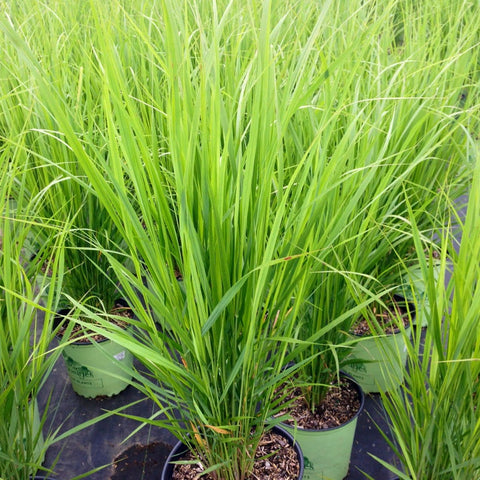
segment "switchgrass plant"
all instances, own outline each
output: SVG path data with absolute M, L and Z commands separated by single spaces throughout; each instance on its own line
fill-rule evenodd
M 349 351 L 347 344 L 340 345 L 361 311 L 365 313 L 368 302 L 380 298 L 402 285 L 406 262 L 414 245 L 411 224 L 413 220 L 425 240 L 432 240 L 449 207 L 448 198 L 456 198 L 468 184 L 473 156 L 468 133 L 477 130 L 476 86 L 478 82 L 478 33 L 470 19 L 473 12 L 468 4 L 460 2 L 455 13 L 448 7 L 447 21 L 441 5 L 436 4 L 432 13 L 429 2 L 423 3 L 414 17 L 410 18 L 411 3 L 391 2 L 381 12 L 373 2 L 354 13 L 355 7 L 344 16 L 336 10 L 345 28 L 331 34 L 322 51 L 327 57 L 332 39 L 344 41 L 343 57 L 338 57 L 334 68 L 324 66 L 326 77 L 313 99 L 317 102 L 303 107 L 297 115 L 309 113 L 308 124 L 294 140 L 301 141 L 312 126 L 322 133 L 321 147 L 330 149 L 325 155 L 319 154 L 318 173 L 323 168 L 323 176 L 312 180 L 312 185 L 322 186 L 316 218 L 323 223 L 322 236 L 314 241 L 324 250 L 308 286 L 310 305 L 307 309 L 302 338 L 306 340 L 317 332 L 337 324 L 321 339 L 323 353 L 302 368 L 305 395 L 312 409 L 316 408 Z M 402 37 L 401 44 L 396 36 L 401 23 L 395 19 L 399 11 L 404 22 L 418 22 L 418 31 L 432 30 L 435 35 L 419 37 L 414 29 Z M 361 41 L 350 44 L 346 41 L 345 31 L 354 30 Z M 448 32 L 448 45 L 437 31 Z M 458 61 L 466 66 L 466 76 L 458 67 Z M 319 345 L 315 341 L 310 349 L 318 351 Z M 464 95 L 469 99 L 467 105 L 461 101 Z M 448 188 L 448 195 L 438 195 Z M 442 50 L 444 57 L 436 56 Z
M 44 223 L 55 224 L 59 231 L 69 231 L 64 240 L 66 274 L 62 284 L 64 289 L 63 307 L 67 296 L 87 303 L 93 307 L 110 311 L 119 297 L 118 282 L 112 271 L 108 271 L 108 263 L 93 246 L 100 241 L 113 250 L 122 240 L 109 214 L 103 209 L 69 145 L 62 141 L 62 133 L 58 131 L 56 121 L 39 95 L 39 88 L 26 62 L 19 61 L 23 54 L 5 43 L 0 67 L 3 96 L 0 103 L 3 116 L 1 132 L 5 158 L 15 162 L 18 166 L 11 194 L 20 212 L 25 205 L 28 211 L 34 207 L 37 219 L 30 232 L 31 254 L 50 257 L 54 256 L 55 244 L 48 244 L 52 236 L 46 235 L 40 225 Z M 48 95 L 48 90 L 60 92 L 64 115 L 75 132 L 88 132 L 88 139 L 79 138 L 86 145 L 90 142 L 98 146 L 97 154 L 101 161 L 108 162 L 109 153 L 106 148 L 104 117 L 97 114 L 101 104 L 102 85 L 90 59 L 96 55 L 90 42 L 93 22 L 92 10 L 87 4 L 67 10 L 61 2 L 46 5 L 38 2 L 29 6 L 13 4 L 5 8 L 5 21 L 8 25 L 15 19 L 19 20 L 26 40 L 36 47 L 30 57 L 48 73 L 49 83 L 41 94 Z
M 1 172 L 0 193 L 0 402 L 0 478 L 16 480 L 31 480 L 37 474 L 48 475 L 55 469 L 56 458 L 47 469 L 42 465 L 49 447 L 111 415 L 107 413 L 63 431 L 61 426 L 53 431 L 45 428 L 52 399 L 45 390 L 48 398 L 44 410 L 40 411 L 37 398 L 60 355 L 67 339 L 59 340 L 55 319 L 62 295 L 62 281 L 66 275 L 63 259 L 66 230 L 62 230 L 54 223 L 38 223 L 38 217 L 32 205 L 17 196 L 18 203 L 12 208 L 11 198 L 15 189 L 15 179 L 23 167 L 11 159 L 7 161 L 0 157 Z M 40 226 L 44 230 L 42 238 L 48 239 L 49 249 L 39 249 L 35 258 L 30 257 L 31 239 Z M 36 280 L 45 268 L 49 271 L 48 283 L 37 284 Z M 77 477 L 82 478 L 105 467 L 100 467 Z M 56 255 L 50 256 L 52 248 Z M 66 330 L 68 338 L 71 327 Z
M 296 2 L 265 2 L 260 9 L 252 2 L 217 1 L 212 3 L 130 2 L 126 5 L 114 0 L 72 6 L 67 14 L 59 1 L 45 13 L 49 21 L 39 22 L 39 10 L 10 6 L 17 11 L 1 24 L 6 55 L 1 67 L 12 88 L 1 104 L 18 136 L 4 135 L 7 148 L 39 161 L 61 165 L 62 175 L 96 197 L 125 243 L 97 238 L 92 260 L 108 260 L 136 312 L 138 335 L 133 339 L 102 321 L 103 331 L 135 353 L 152 372 L 152 378 L 136 376 L 140 387 L 160 404 L 168 420 L 151 420 L 174 431 L 219 478 L 243 478 L 251 469 L 253 454 L 267 417 L 280 407 L 271 395 L 276 386 L 323 351 L 334 356 L 316 363 L 317 371 L 304 373 L 318 385 L 325 385 L 335 376 L 346 345 L 338 347 L 359 311 L 401 276 L 400 261 L 412 247 L 411 222 L 429 239 L 450 198 L 461 192 L 470 174 L 469 145 L 464 138 L 477 127 L 478 31 L 467 21 L 474 9 L 465 1 L 424 2 L 420 8 L 408 1 Z M 45 62 L 56 62 L 51 39 L 66 52 L 67 65 L 57 64 L 50 74 Z M 35 116 L 14 106 L 26 94 Z M 168 323 L 170 331 L 158 332 L 151 311 Z M 313 320 L 300 335 L 306 309 L 313 313 Z M 183 276 L 182 289 L 174 277 L 177 268 Z M 284 365 L 295 358 L 297 366 L 284 370 Z M 128 269 L 121 261 L 123 255 L 132 262 Z
M 122 239 L 110 215 L 103 208 L 88 182 L 82 178 L 74 157 L 67 154 L 68 158 L 65 162 L 45 160 L 52 156 L 42 149 L 58 142 L 47 136 L 35 153 L 24 155 L 22 151 L 13 154 L 11 159 L 19 165 L 12 194 L 13 199 L 18 199 L 17 204 L 20 213 L 23 206 L 35 209 L 36 220 L 29 237 L 31 257 L 52 258 L 56 255 L 56 240 L 54 236 L 45 233 L 44 225 L 55 226 L 56 230 L 66 232 L 63 242 L 64 255 L 63 260 L 66 273 L 62 283 L 63 295 L 62 306 L 68 306 L 67 296 L 86 303 L 93 307 L 109 312 L 121 295 L 118 288 L 118 281 L 109 267 L 108 260 L 100 254 L 96 247 L 99 242 L 112 250 L 118 249 L 117 244 L 121 244 Z M 48 269 L 46 264 L 40 274 L 40 281 L 45 288 L 48 281 Z
M 307 274 L 306 253 L 289 258 L 290 243 L 298 243 L 298 237 L 315 226 L 313 219 L 306 225 L 293 223 L 288 235 L 284 227 L 286 216 L 296 213 L 286 203 L 291 196 L 309 186 L 305 180 L 308 168 L 299 163 L 286 186 L 276 178 L 282 175 L 282 138 L 274 127 L 276 111 L 263 115 L 262 108 L 276 99 L 270 47 L 270 4 L 265 4 L 259 25 L 259 40 L 253 18 L 233 17 L 245 32 L 237 37 L 222 32 L 232 10 L 228 9 L 212 27 L 198 23 L 205 14 L 217 16 L 216 8 L 200 14 L 193 4 L 183 11 L 173 4 L 164 6 L 166 46 L 176 71 L 167 73 L 166 96 L 168 155 L 172 171 L 167 176 L 158 161 L 151 161 L 152 149 L 134 99 L 127 96 L 128 82 L 119 66 L 113 38 L 106 34 L 100 60 L 108 88 L 102 93 L 111 149 L 109 162 L 100 162 L 98 156 L 91 157 L 70 128 L 59 99 L 45 97 L 69 145 L 103 203 L 122 232 L 129 249 L 134 272 L 124 267 L 104 245 L 101 252 L 112 264 L 136 312 L 141 333 L 134 340 L 115 329 L 108 336 L 124 345 L 145 363 L 161 386 L 137 375 L 144 391 L 158 402 L 167 420 L 151 419 L 156 424 L 171 429 L 191 447 L 207 469 L 219 478 L 244 478 L 251 472 L 254 454 L 266 422 L 279 406 L 272 400 L 274 387 L 290 372 L 282 368 L 288 363 L 287 344 L 296 332 L 295 304 L 289 294 L 296 281 Z M 169 335 L 160 334 L 152 320 L 150 306 L 169 321 Z M 237 48 L 244 42 L 246 53 L 238 59 L 231 59 L 229 51 L 221 51 L 224 37 Z M 231 83 L 222 94 L 223 83 L 215 71 L 223 57 Z M 184 291 L 175 282 L 174 266 L 183 274 Z M 98 31 L 107 32 L 105 15 L 99 19 Z M 155 52 L 155 46 L 145 37 L 145 49 Z M 144 287 L 143 277 L 147 277 L 151 292 Z M 137 298 L 137 290 L 143 294 L 145 305 Z M 103 321 L 103 329 L 91 328 L 104 332 L 110 326 Z M 255 11 L 250 5 L 246 12 L 253 15 Z M 135 195 L 134 202 L 129 195 L 132 187 Z
M 469 134 L 478 129 L 477 89 L 478 83 L 478 32 L 472 20 L 477 9 L 469 3 L 459 2 L 454 6 L 428 2 L 419 3 L 408 2 L 388 2 L 385 8 L 370 2 L 360 13 L 344 19 L 361 39 L 366 23 L 371 27 L 366 30 L 365 41 L 350 45 L 348 73 L 337 77 L 332 69 L 328 69 L 329 79 L 335 77 L 331 84 L 339 89 L 329 96 L 337 102 L 335 110 L 329 111 L 321 91 L 316 99 L 323 100 L 314 111 L 339 117 L 335 123 L 323 120 L 320 124 L 333 141 L 328 166 L 336 165 L 335 174 L 325 178 L 341 177 L 336 157 L 350 162 L 351 170 L 344 167 L 343 176 L 352 176 L 337 189 L 335 202 L 323 203 L 319 218 L 328 215 L 329 205 L 337 211 L 338 220 L 350 207 L 343 197 L 355 199 L 355 210 L 349 221 L 335 224 L 342 230 L 326 263 L 319 262 L 319 274 L 313 285 L 312 305 L 304 338 L 350 313 L 331 333 L 323 338 L 325 351 L 304 369 L 307 379 L 316 379 L 316 386 L 303 388 L 312 408 L 324 395 L 329 383 L 348 351 L 348 345 L 335 348 L 356 319 L 359 304 L 365 312 L 367 300 L 379 299 L 402 284 L 406 261 L 414 244 L 411 228 L 412 221 L 427 243 L 432 241 L 450 206 L 449 198 L 457 198 L 468 184 L 474 154 Z M 333 223 L 324 227 L 325 235 L 336 231 Z M 330 245 L 322 238 L 318 245 Z
M 447 224 L 441 235 L 440 258 L 440 276 L 436 276 L 433 268 L 422 253 L 425 245 L 417 231 L 415 235 L 423 275 L 427 280 L 427 292 L 430 308 L 427 331 L 417 329 L 412 342 L 408 348 L 408 365 L 404 384 L 398 390 L 382 395 L 383 404 L 391 425 L 392 442 L 386 437 L 399 460 L 400 467 L 388 466 L 403 479 L 419 479 L 428 478 L 451 479 L 480 478 L 480 453 L 478 442 L 480 429 L 479 388 L 480 360 L 478 323 L 479 301 L 479 265 L 474 259 L 478 258 L 480 245 L 478 238 L 480 169 L 477 163 L 474 179 L 470 189 L 466 217 L 462 218 L 456 212 L 457 205 L 452 204 L 453 225 Z M 444 281 L 445 274 L 450 268 L 450 262 L 452 270 L 451 277 L 446 286 Z M 462 238 L 457 252 L 456 248 L 459 233 Z
M 95 245 L 99 242 L 113 250 L 122 240 L 110 216 L 103 208 L 78 166 L 75 158 L 69 151 L 68 147 L 61 143 L 49 133 L 36 135 L 34 151 L 28 144 L 28 136 L 33 134 L 27 127 L 17 135 L 6 139 L 4 157 L 17 165 L 14 182 L 11 191 L 11 197 L 15 201 L 19 215 L 25 209 L 26 221 L 33 208 L 36 218 L 31 227 L 28 240 L 28 252 L 31 258 L 49 258 L 54 261 L 56 239 L 44 225 L 56 226 L 57 231 L 67 231 L 63 242 L 65 275 L 62 284 L 64 296 L 63 307 L 67 301 L 66 296 L 80 300 L 94 307 L 110 311 L 119 297 L 118 282 L 113 272 L 108 270 L 108 261 L 96 250 Z M 48 278 L 48 269 L 46 264 L 39 274 L 43 289 L 47 288 Z
M 306 224 L 293 221 L 297 212 L 303 220 L 302 203 L 294 210 L 286 203 L 307 188 L 308 157 L 297 165 L 284 185 L 282 137 L 275 126 L 278 111 L 262 109 L 276 102 L 271 48 L 270 6 L 267 1 L 259 19 L 242 18 L 229 9 L 221 14 L 214 8 L 199 12 L 193 4 L 180 11 L 174 3 L 164 5 L 167 65 L 175 65 L 168 73 L 166 102 L 168 155 L 172 170 L 168 178 L 156 164 L 149 162 L 150 148 L 144 142 L 143 125 L 138 121 L 135 104 L 127 99 L 127 109 L 120 108 L 125 81 L 113 62 L 114 50 L 107 51 L 102 59 L 110 86 L 108 116 L 121 130 L 121 156 L 109 176 L 120 168 L 133 183 L 141 214 L 138 219 L 125 195 L 120 175 L 106 187 L 100 167 L 85 157 L 85 167 L 92 183 L 100 190 L 108 207 L 121 213 L 136 275 L 119 270 L 119 277 L 135 308 L 143 334 L 134 342 L 113 331 L 117 342 L 124 343 L 151 371 L 159 386 L 144 378 L 142 388 L 160 404 L 167 420 L 151 419 L 152 423 L 171 429 L 216 478 L 245 479 L 252 470 L 255 450 L 265 429 L 267 419 L 279 409 L 280 399 L 273 400 L 275 386 L 292 371 L 283 367 L 289 362 L 288 346 L 295 337 L 297 301 L 290 296 L 296 282 L 309 273 L 307 251 L 291 257 L 291 245 L 316 227 L 313 218 Z M 169 331 L 161 336 L 153 323 L 148 306 L 168 321 Z M 183 275 L 183 291 L 175 281 L 174 268 L 178 268 Z M 224 26 L 238 21 L 238 34 L 234 35 Z M 246 49 L 239 57 L 231 56 L 230 49 Z M 142 292 L 147 308 L 136 298 L 136 290 Z M 143 277 L 147 277 L 151 290 L 144 288 Z M 244 13 L 256 15 L 250 4 Z M 217 17 L 211 28 L 207 16 Z
M 43 262 L 29 262 L 29 258 L 25 256 L 25 248 L 33 221 L 17 220 L 15 211 L 10 210 L 11 179 L 14 175 L 15 164 L 11 162 L 2 162 L 2 180 L 0 186 L 0 230 L 1 234 L 0 273 L 0 412 L 2 420 L 0 427 L 0 477 L 23 480 L 31 478 L 38 471 L 44 471 L 42 464 L 46 451 L 53 437 L 49 434 L 45 439 L 41 430 L 46 416 L 39 414 L 37 402 L 37 395 L 59 356 L 60 350 L 51 351 L 50 343 L 56 333 L 52 325 L 55 308 L 59 296 L 58 287 L 62 275 L 59 262 L 45 261 L 52 272 L 52 282 L 46 306 L 40 315 L 39 294 L 35 287 L 35 277 Z

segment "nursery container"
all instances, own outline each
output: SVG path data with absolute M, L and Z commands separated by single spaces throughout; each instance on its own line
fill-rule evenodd
M 74 391 L 79 395 L 89 398 L 100 396 L 111 396 L 119 393 L 129 385 L 131 378 L 129 371 L 133 365 L 133 355 L 128 350 L 109 339 L 104 339 L 94 342 L 76 342 L 65 345 L 62 350 L 62 354 Z M 65 309 L 58 313 L 57 320 L 68 315 L 69 310 Z
M 188 450 L 187 446 L 180 442 L 178 442 L 172 450 L 165 463 L 161 476 L 161 480 L 171 480 L 172 478 L 174 467 L 174 462 L 180 459 Z M 295 442 L 293 436 L 285 429 L 278 426 L 274 426 L 271 431 L 281 435 L 288 440 L 291 445 L 293 445 L 297 454 L 300 469 L 299 470 L 298 480 L 302 480 L 304 478 L 304 456 L 298 442 Z
M 77 394 L 89 398 L 100 396 L 111 396 L 119 393 L 129 385 L 131 375 L 125 372 L 120 363 L 128 368 L 133 366 L 133 356 L 129 351 L 110 340 L 106 339 L 95 343 L 73 343 L 64 347 L 62 353 L 73 389 Z
M 430 316 L 430 305 L 428 297 L 426 293 L 427 286 L 421 269 L 419 265 L 414 265 L 408 269 L 407 273 L 404 277 L 403 280 L 407 287 L 400 292 L 409 302 L 416 302 L 417 308 L 414 320 L 414 324 L 423 327 L 428 327 L 428 319 Z M 437 282 L 440 274 L 440 267 L 438 263 L 434 263 L 433 266 L 433 274 L 435 282 Z
M 393 333 L 367 336 L 352 335 L 360 340 L 353 347 L 348 359 L 356 361 L 343 366 L 343 370 L 350 375 L 358 382 L 365 393 L 374 393 L 382 391 L 388 391 L 399 386 L 403 381 L 407 355 L 406 339 L 411 337 L 411 324 L 415 318 L 415 306 L 403 297 L 394 294 L 393 300 L 406 305 L 405 314 L 410 313 L 409 322 L 403 332 L 399 330 Z
M 300 446 L 303 453 L 304 461 L 304 480 L 342 480 L 348 473 L 354 439 L 358 418 L 364 407 L 364 394 L 359 384 L 354 381 L 349 377 L 349 379 L 356 389 L 360 397 L 360 408 L 353 418 L 344 424 L 337 427 L 319 430 L 313 430 L 300 428 L 296 428 L 283 424 L 281 426 L 291 433 L 295 440 Z
M 365 393 L 370 393 L 384 391 L 397 387 L 403 380 L 407 354 L 406 343 L 406 338 L 410 338 L 411 330 L 410 326 L 405 329 L 405 335 L 401 332 L 379 336 L 363 337 L 353 348 L 348 359 L 361 360 L 357 363 L 349 364 L 343 368 L 345 372 L 351 375 L 360 385 Z

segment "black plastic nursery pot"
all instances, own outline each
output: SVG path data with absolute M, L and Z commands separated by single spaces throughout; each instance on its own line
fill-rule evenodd
M 74 342 L 64 346 L 62 350 L 62 354 L 73 389 L 78 395 L 88 398 L 94 398 L 100 396 L 110 396 L 118 394 L 129 385 L 131 378 L 125 369 L 131 369 L 133 362 L 133 356 L 128 350 L 109 339 L 102 339 L 95 342 Z M 56 326 L 69 315 L 70 309 L 63 309 L 57 313 L 55 320 Z M 122 306 L 128 307 L 127 302 L 119 301 Z
M 415 306 L 402 297 L 395 295 L 394 299 L 407 304 L 412 320 L 405 330 L 405 334 L 400 331 L 380 336 L 362 336 L 351 334 L 357 338 L 362 338 L 355 344 L 348 358 L 359 361 L 345 366 L 344 370 L 358 382 L 365 393 L 377 393 L 381 391 L 388 391 L 399 386 L 403 381 L 407 355 L 406 339 L 410 338 L 412 325 L 415 315 Z
M 184 454 L 188 451 L 188 447 L 181 442 L 178 442 L 172 450 L 165 463 L 161 476 L 161 480 L 171 480 L 173 476 L 173 473 L 176 461 L 180 460 Z M 291 434 L 283 428 L 278 426 L 274 426 L 271 431 L 282 436 L 287 439 L 289 443 L 293 446 L 296 452 L 299 463 L 299 474 L 297 478 L 299 480 L 304 479 L 304 456 L 298 442 L 296 442 Z
M 304 480 L 343 480 L 348 474 L 350 462 L 357 424 L 358 419 L 364 408 L 365 398 L 363 391 L 359 384 L 350 376 L 342 373 L 342 378 L 347 379 L 356 390 L 360 400 L 360 405 L 358 410 L 354 416 L 342 425 L 320 430 L 305 429 L 299 427 L 295 428 L 284 424 L 281 425 L 294 436 L 295 441 L 299 443 L 304 455 Z

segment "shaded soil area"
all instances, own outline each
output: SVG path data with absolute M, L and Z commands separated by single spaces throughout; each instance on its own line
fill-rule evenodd
M 147 445 L 135 444 L 120 454 L 114 461 L 114 473 L 109 480 L 129 480 L 141 478 L 144 480 L 155 480 L 159 478 L 164 464 L 171 450 L 171 445 L 161 442 L 153 442 Z

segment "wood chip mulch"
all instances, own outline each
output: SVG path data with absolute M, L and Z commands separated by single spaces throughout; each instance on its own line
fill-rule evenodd
M 296 425 L 301 428 L 306 429 L 319 430 L 337 427 L 347 422 L 357 414 L 361 405 L 361 399 L 357 390 L 349 380 L 343 379 L 340 387 L 336 386 L 331 387 L 321 405 L 319 405 L 315 412 L 311 411 L 302 393 L 301 389 L 297 388 L 287 395 L 287 400 L 293 400 L 289 408 L 279 413 L 278 416 L 288 414 L 290 418 L 283 422 L 292 426 Z
M 388 309 L 380 307 L 374 307 L 372 312 L 379 326 L 385 334 L 393 334 L 399 332 L 398 323 L 399 319 L 401 319 L 405 328 L 408 327 L 410 321 L 407 308 L 395 301 L 393 301 L 392 308 Z M 351 332 L 352 333 L 358 336 L 367 336 L 373 334 L 369 322 L 364 318 L 360 318 L 354 325 Z
M 268 432 L 263 435 L 255 456 L 256 460 L 253 471 L 250 475 L 246 477 L 246 480 L 297 480 L 300 468 L 297 456 L 295 450 L 285 438 L 278 434 L 273 432 Z M 211 473 L 200 477 L 205 468 L 200 462 L 192 464 L 175 465 L 172 480 L 222 480 Z M 194 458 L 192 454 L 188 452 L 182 460 L 193 460 Z

